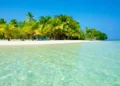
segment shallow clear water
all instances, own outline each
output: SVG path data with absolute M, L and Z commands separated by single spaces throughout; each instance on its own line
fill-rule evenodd
M 86 43 L 65 44 L 53 45 L 46 45 L 26 46 L 0 46 L 0 86 L 120 86 L 120 41 L 113 42 L 107 41 L 109 42 Z

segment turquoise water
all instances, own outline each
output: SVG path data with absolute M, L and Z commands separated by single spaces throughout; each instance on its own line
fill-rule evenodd
M 26 46 L 0 46 L 0 86 L 120 86 L 120 41 L 114 41 L 116 42 L 108 41 L 107 42 L 87 43 L 63 44 L 55 45 L 46 45 Z

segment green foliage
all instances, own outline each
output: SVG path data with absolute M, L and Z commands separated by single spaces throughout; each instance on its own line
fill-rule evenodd
M 85 37 L 86 35 L 86 39 L 97 40 L 106 40 L 108 38 L 106 34 L 98 30 L 91 28 L 93 29 L 89 29 L 87 26 L 85 31 L 86 31 Z
M 5 24 L 6 22 L 2 17 L 0 20 L 0 24 Z
M 10 22 L 10 24 L 15 25 L 13 26 L 18 27 L 18 23 L 16 19 L 12 19 Z
M 103 40 L 107 39 L 107 35 L 106 34 L 99 31 L 95 29 L 92 29 L 86 28 L 85 32 L 81 30 L 80 24 L 70 16 L 61 14 L 53 17 L 47 16 L 41 16 L 38 21 L 33 19 L 34 17 L 32 13 L 30 12 L 28 12 L 26 16 L 27 16 L 27 21 L 23 21 L 19 22 L 15 19 L 12 19 L 8 24 L 4 19 L 0 19 L 0 39 L 9 39 L 7 38 L 16 39 L 23 39 L 21 40 L 28 39 L 34 39 L 32 40 L 39 38 L 46 38 L 46 37 L 50 39 L 61 40 L 67 39 L 72 40 L 81 40 L 90 39 Z
M 32 18 L 34 18 L 33 14 L 30 12 L 29 11 L 26 15 L 27 17 L 27 21 L 31 21 L 35 19 Z

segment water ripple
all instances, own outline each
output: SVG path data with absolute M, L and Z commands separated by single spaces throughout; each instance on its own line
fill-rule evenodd
M 58 46 L 59 45 L 30 46 L 0 46 L 0 86 L 119 86 L 120 84 L 120 56 L 120 52 L 119 54 L 120 48 L 120 44 L 116 43 L 102 42 L 98 43 L 84 43 L 78 44 L 80 43 L 72 44 L 62 44 Z

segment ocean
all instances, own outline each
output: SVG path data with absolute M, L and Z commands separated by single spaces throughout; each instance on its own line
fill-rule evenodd
M 0 46 L 0 86 L 120 86 L 120 41 L 101 41 L 101 42 L 81 43 L 62 44 L 44 45 L 40 45 L 14 46 Z

